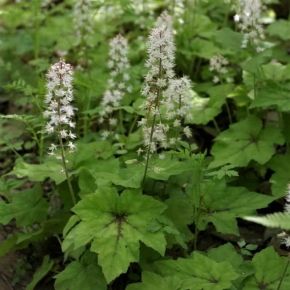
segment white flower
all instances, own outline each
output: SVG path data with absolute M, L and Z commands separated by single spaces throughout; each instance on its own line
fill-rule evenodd
M 249 43 L 259 48 L 257 50 L 263 50 L 259 45 L 261 41 L 265 36 L 263 27 L 261 23 L 261 18 L 263 7 L 261 0 L 239 0 L 236 11 L 237 12 L 233 19 L 238 23 L 239 30 L 240 29 L 244 36 L 242 44 L 243 48 L 247 47 Z
M 183 130 L 184 133 L 187 138 L 188 138 L 192 137 L 192 133 L 189 127 L 187 125 Z
M 75 108 L 69 103 L 73 100 L 73 89 L 72 85 L 73 77 L 73 70 L 71 65 L 66 63 L 62 59 L 60 61 L 51 66 L 47 74 L 47 92 L 45 100 L 45 104 L 47 107 L 44 116 L 48 119 L 48 123 L 46 124 L 45 131 L 50 134 L 54 134 L 58 137 L 69 140 L 70 139 L 75 139 L 76 137 L 68 128 L 74 128 L 75 124 L 73 120 Z M 56 149 L 56 145 L 52 143 L 49 149 L 51 155 Z
M 102 139 L 105 140 L 109 137 L 111 133 L 109 132 L 111 131 L 104 130 L 101 134 Z
M 145 151 L 141 148 L 139 148 L 137 151 L 138 156 L 139 156 Z
M 144 144 L 149 150 L 153 154 L 159 147 L 168 148 L 168 142 L 166 134 L 169 129 L 167 125 L 162 124 L 160 114 L 159 108 L 163 94 L 167 87 L 169 82 L 174 76 L 174 71 L 175 47 L 173 37 L 172 20 L 167 12 L 163 12 L 157 20 L 155 26 L 152 30 L 149 36 L 147 53 L 148 51 L 148 57 L 146 64 L 148 71 L 145 77 L 145 82 L 141 93 L 146 97 L 145 107 L 148 113 L 147 118 L 143 118 L 139 125 L 142 125 L 143 132 Z M 155 124 L 157 119 L 160 124 Z
M 45 8 L 50 5 L 54 3 L 53 2 L 52 0 L 42 0 L 41 3 L 41 7 L 44 8 Z
M 110 118 L 109 120 L 109 124 L 112 126 L 116 126 L 117 124 L 117 119 L 115 118 Z
M 76 139 L 76 135 L 70 131 L 69 130 L 69 135 L 68 133 L 69 138 L 73 140 Z
M 221 73 L 225 73 L 228 71 L 225 68 L 229 63 L 227 59 L 221 55 L 214 55 L 210 60 L 210 71 L 213 71 Z
M 184 118 L 191 112 L 192 108 L 192 99 L 191 86 L 191 82 L 188 77 L 183 77 L 179 79 L 173 79 L 169 81 L 169 85 L 167 89 L 164 93 L 164 98 L 162 102 L 166 109 L 166 118 L 170 120 L 175 120 L 173 126 L 178 128 L 177 124 L 178 120 L 180 124 L 180 119 Z
M 173 40 L 172 24 L 172 20 L 167 12 L 163 12 L 158 19 L 156 25 L 152 30 L 149 36 L 148 47 L 148 57 L 146 65 L 149 69 L 145 78 L 146 81 L 144 85 L 143 91 L 143 95 L 149 99 L 149 103 L 155 99 L 158 88 L 166 86 L 168 82 L 168 80 L 174 78 L 174 73 L 173 69 L 174 65 L 174 60 L 175 46 Z
M 92 1 L 90 0 L 75 0 L 74 9 L 73 7 L 73 12 L 74 28 L 79 42 L 81 42 L 87 35 L 91 34 L 93 30 L 92 27 L 92 17 L 91 13 L 92 7 L 91 8 Z
M 65 139 L 68 135 L 67 131 L 63 129 L 64 130 L 60 130 L 60 134 L 63 139 Z
M 217 84 L 218 82 L 219 84 L 220 80 L 218 76 L 214 76 L 212 82 L 213 80 L 213 83 Z
M 128 45 L 127 41 L 123 36 L 119 34 L 114 38 L 110 41 L 110 45 L 108 67 L 110 71 L 110 77 L 108 81 L 108 85 L 107 89 L 104 94 L 101 103 L 101 114 L 99 122 L 103 123 L 105 118 L 107 118 L 120 104 L 125 94 L 130 91 L 130 87 L 127 83 L 130 79 L 128 72 L 130 66 L 128 58 Z M 112 125 L 118 121 L 113 121 Z
M 56 150 L 57 150 L 57 146 L 55 144 L 51 144 L 48 150 L 49 150 L 48 154 L 50 155 L 54 155 Z
M 235 16 L 234 14 L 234 20 L 235 22 L 239 22 L 240 20 L 240 15 L 236 14 Z
M 176 145 L 177 141 L 178 141 L 177 138 L 172 137 L 172 138 L 169 139 L 169 144 L 172 145 Z
M 180 127 L 181 125 L 181 121 L 177 119 L 175 121 L 174 119 L 173 126 L 176 127 Z
M 178 21 L 178 23 L 182 25 L 184 24 L 184 20 L 185 6 L 185 0 L 175 0 L 174 3 L 173 14 L 174 18 Z
M 222 75 L 224 75 L 228 73 L 228 71 L 227 66 L 229 65 L 229 61 L 224 57 L 221 55 L 214 55 L 210 60 L 210 65 L 209 70 L 215 74 L 213 77 L 213 83 L 219 83 L 222 79 L 226 79 L 228 78 Z
M 290 248 L 290 236 L 285 233 L 285 237 L 284 235 L 281 239 L 281 244 L 285 245 L 287 248 Z
M 71 152 L 72 152 L 76 149 L 76 145 L 70 141 L 68 144 L 69 145 L 67 145 Z

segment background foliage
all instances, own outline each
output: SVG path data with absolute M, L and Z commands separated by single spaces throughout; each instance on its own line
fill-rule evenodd
M 241 49 L 243 35 L 233 20 L 235 13 L 231 1 L 217 0 L 184 0 L 184 11 L 178 5 L 179 1 L 154 0 L 132 1 L 126 0 L 92 1 L 92 31 L 81 41 L 76 37 L 72 10 L 75 2 L 71 0 L 42 1 L 38 0 L 9 1 L 0 0 L 0 235 L 0 288 L 5 290 L 4 280 L 17 289 L 95 290 L 110 289 L 145 290 L 268 289 L 288 290 L 290 286 L 290 273 L 288 251 L 276 235 L 282 230 L 271 230 L 250 222 L 254 221 L 269 227 L 289 229 L 288 214 L 274 213 L 283 211 L 284 197 L 290 180 L 289 169 L 290 73 L 289 50 L 290 40 L 289 1 L 267 0 L 260 20 L 265 30 L 264 51 L 257 51 L 253 45 Z M 178 76 L 187 75 L 193 83 L 192 97 L 200 105 L 195 105 L 186 123 L 192 131 L 190 139 L 183 138 L 175 147 L 151 156 L 145 181 L 143 180 L 145 161 L 136 151 L 143 145 L 141 128 L 136 123 L 146 114 L 139 106 L 145 101 L 140 91 L 147 70 L 145 66 L 147 37 L 160 13 L 166 9 L 173 17 L 176 48 L 176 61 L 175 70 Z M 72 203 L 66 178 L 59 160 L 46 155 L 50 141 L 44 131 L 46 121 L 43 116 L 46 89 L 45 75 L 50 65 L 63 56 L 75 69 L 74 83 L 75 105 L 77 109 L 77 152 L 68 156 L 69 176 L 77 196 L 77 205 Z M 101 99 L 106 88 L 109 72 L 107 67 L 109 40 L 119 33 L 126 37 L 129 45 L 130 77 L 131 92 L 127 93 L 117 111 L 120 117 L 115 136 L 104 138 L 104 127 L 98 123 Z M 226 74 L 210 70 L 210 59 L 220 54 L 228 60 Z M 252 217 L 258 214 L 272 214 L 265 217 Z M 212 82 L 215 76 L 219 77 L 219 82 Z

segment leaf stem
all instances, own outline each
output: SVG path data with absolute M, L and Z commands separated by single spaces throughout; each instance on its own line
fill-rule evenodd
M 233 121 L 230 109 L 229 105 L 227 100 L 226 99 L 225 104 L 226 108 L 229 120 L 230 124 L 234 123 L 233 122 Z
M 125 128 L 124 130 L 123 117 L 123 113 L 122 109 L 119 109 L 119 117 L 118 115 L 119 119 L 119 127 L 120 133 L 124 134 Z
M 146 157 L 146 161 L 143 179 L 142 184 L 143 186 L 145 181 L 148 169 L 149 162 L 150 156 L 151 146 L 153 138 L 154 129 L 156 121 L 157 109 L 159 109 L 159 101 L 161 94 L 161 90 L 159 86 L 156 93 L 156 99 L 153 101 L 155 101 L 153 113 L 154 114 L 153 119 L 151 126 L 150 137 L 149 141 L 149 145 L 147 149 Z M 162 76 L 162 61 L 160 57 L 159 62 L 159 68 L 158 77 L 161 78 Z M 161 54 L 161 46 L 159 49 Z M 160 36 L 161 38 L 161 35 Z
M 128 135 L 130 135 L 133 131 L 137 122 L 137 121 L 139 117 L 139 115 L 136 115 L 135 118 L 134 118 L 129 130 Z
M 58 138 L 60 147 L 61 147 L 61 157 L 63 169 L 65 174 L 71 197 L 72 201 L 75 206 L 76 203 L 76 197 L 73 189 L 68 171 L 67 165 L 66 164 L 65 151 L 63 142 L 60 131 L 61 129 L 59 124 L 57 131 Z M 58 100 L 58 113 L 59 117 L 61 114 L 60 107 L 60 103 Z
M 253 82 L 254 96 L 255 101 L 256 99 L 257 94 L 256 79 L 256 75 L 254 72 L 253 77 Z
M 144 184 L 148 169 L 149 161 L 150 157 L 151 145 L 152 142 L 154 129 L 156 121 L 156 114 L 155 112 L 153 119 L 151 127 L 150 136 L 149 145 L 147 149 L 146 157 L 146 161 L 144 173 L 142 184 Z
M 198 166 L 195 186 L 194 191 L 195 195 L 193 196 L 194 210 L 194 217 L 195 227 L 194 232 L 195 230 L 194 237 L 194 250 L 198 249 L 197 248 L 197 246 L 199 231 L 198 226 L 200 214 L 201 200 L 202 196 L 201 195 L 201 184 L 203 176 L 202 177 L 203 165 L 203 160 L 202 158 L 199 162 L 199 166 Z
M 217 121 L 216 121 L 214 117 L 213 120 L 212 120 L 215 128 L 219 134 L 221 131 L 221 130 L 218 125 Z
M 73 188 L 71 182 L 70 177 L 68 173 L 68 167 L 67 169 L 65 154 L 64 145 L 61 137 L 60 134 L 58 134 L 60 147 L 61 147 L 61 155 L 62 163 L 64 171 L 67 181 L 69 189 L 73 204 L 75 205 L 76 203 L 76 199 Z

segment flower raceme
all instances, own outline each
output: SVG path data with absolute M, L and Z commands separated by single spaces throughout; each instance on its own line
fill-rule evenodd
M 179 24 L 183 25 L 184 23 L 185 4 L 185 1 L 183 0 L 175 0 L 174 3 L 173 11 L 174 17 L 178 22 Z
M 223 76 L 227 74 L 228 72 L 227 66 L 229 65 L 229 61 L 224 57 L 221 55 L 214 55 L 210 60 L 210 65 L 209 70 L 214 73 L 215 73 L 213 80 L 214 83 L 218 83 L 222 81 Z
M 78 41 L 80 43 L 84 40 L 85 36 L 91 34 L 93 29 L 92 26 L 91 7 L 92 1 L 90 0 L 76 0 L 74 6 L 73 12 L 74 28 L 75 29 Z
M 148 67 L 148 72 L 145 78 L 145 84 L 142 91 L 143 95 L 147 98 L 147 106 L 151 107 L 152 103 L 154 103 L 158 96 L 158 91 L 163 89 L 167 87 L 168 81 L 174 77 L 174 72 L 175 50 L 175 46 L 173 37 L 172 20 L 171 16 L 167 12 L 163 12 L 158 18 L 155 26 L 151 32 L 149 36 L 148 47 L 148 58 L 146 64 L 147 69 Z
M 66 145 L 70 151 L 74 151 L 75 145 L 72 141 L 77 137 L 72 131 L 75 127 L 74 117 L 75 109 L 71 104 L 73 100 L 73 88 L 72 84 L 73 78 L 73 69 L 71 65 L 62 60 L 59 61 L 51 66 L 46 76 L 47 78 L 47 92 L 45 101 L 47 108 L 44 113 L 44 115 L 48 120 L 46 127 L 46 132 L 57 136 L 62 145 L 64 140 L 68 141 Z M 49 155 L 55 155 L 59 145 L 51 144 L 49 151 Z
M 129 66 L 130 68 L 128 57 L 128 45 L 127 41 L 123 36 L 119 34 L 114 38 L 110 42 L 110 47 L 109 56 L 108 67 L 110 71 L 110 77 L 108 81 L 108 87 L 103 96 L 101 103 L 101 109 L 99 121 L 101 123 L 103 123 L 105 118 L 109 118 L 109 126 L 115 126 L 118 121 L 111 116 L 114 110 L 119 107 L 122 100 L 124 96 L 127 92 L 131 92 L 131 88 L 128 82 L 130 79 L 128 72 Z
M 237 7 L 237 12 L 233 19 L 237 22 L 240 29 L 244 36 L 243 39 L 242 46 L 243 48 L 247 47 L 249 43 L 250 43 L 256 47 L 257 51 L 261 51 L 264 49 L 260 45 L 261 40 L 264 39 L 264 31 L 263 27 L 261 23 L 261 17 L 263 6 L 260 0 L 239 0 Z
M 142 91 L 142 93 L 146 98 L 145 108 L 147 111 L 146 117 L 142 119 L 138 124 L 142 126 L 143 132 L 144 144 L 150 153 L 155 153 L 158 147 L 168 147 L 166 134 L 169 129 L 167 125 L 163 124 L 160 111 L 160 105 L 162 101 L 162 97 L 164 92 L 168 86 L 169 81 L 174 78 L 174 59 L 175 47 L 173 37 L 172 20 L 167 12 L 163 12 L 159 17 L 149 36 L 147 53 L 148 51 L 148 58 L 146 64 L 148 71 L 145 77 L 145 82 Z
M 180 120 L 185 118 L 190 112 L 192 108 L 191 82 L 188 77 L 185 76 L 179 79 L 174 79 L 170 80 L 167 90 L 164 93 L 164 97 L 162 101 L 166 110 L 166 119 L 171 120 Z

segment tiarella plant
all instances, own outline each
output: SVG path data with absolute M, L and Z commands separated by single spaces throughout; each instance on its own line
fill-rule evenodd
M 169 128 L 167 124 L 164 123 L 161 117 L 160 106 L 163 96 L 165 90 L 168 86 L 169 81 L 174 77 L 174 59 L 175 47 L 173 38 L 172 21 L 171 17 L 167 12 L 163 12 L 158 19 L 149 37 L 148 44 L 148 58 L 146 62 L 146 67 L 148 67 L 148 71 L 145 77 L 145 81 L 142 93 L 146 98 L 145 108 L 146 110 L 146 115 L 138 124 L 142 126 L 144 142 L 146 154 L 146 161 L 144 177 L 146 177 L 150 154 L 156 152 L 159 147 L 164 148 L 168 148 L 167 132 Z
M 0 231 L 0 289 L 6 289 L 105 290 L 255 290 L 288 290 L 290 286 L 290 206 L 289 187 L 290 181 L 289 124 L 290 66 L 288 54 L 290 21 L 287 3 L 275 0 L 260 1 L 232 0 L 169 1 L 165 0 L 67 1 L 0 1 Z
M 61 160 L 63 168 L 69 187 L 69 189 L 73 203 L 76 204 L 76 199 L 73 188 L 71 183 L 67 165 L 66 151 L 74 152 L 76 147 L 74 143 L 76 136 L 73 132 L 75 128 L 75 123 L 73 119 L 75 114 L 75 110 L 76 110 L 72 104 L 73 98 L 73 70 L 71 65 L 62 60 L 51 66 L 47 74 L 47 92 L 45 100 L 47 107 L 43 115 L 48 118 L 48 122 L 45 128 L 46 132 L 55 136 L 57 143 L 51 143 L 48 154 L 53 156 L 56 155 L 56 158 Z

